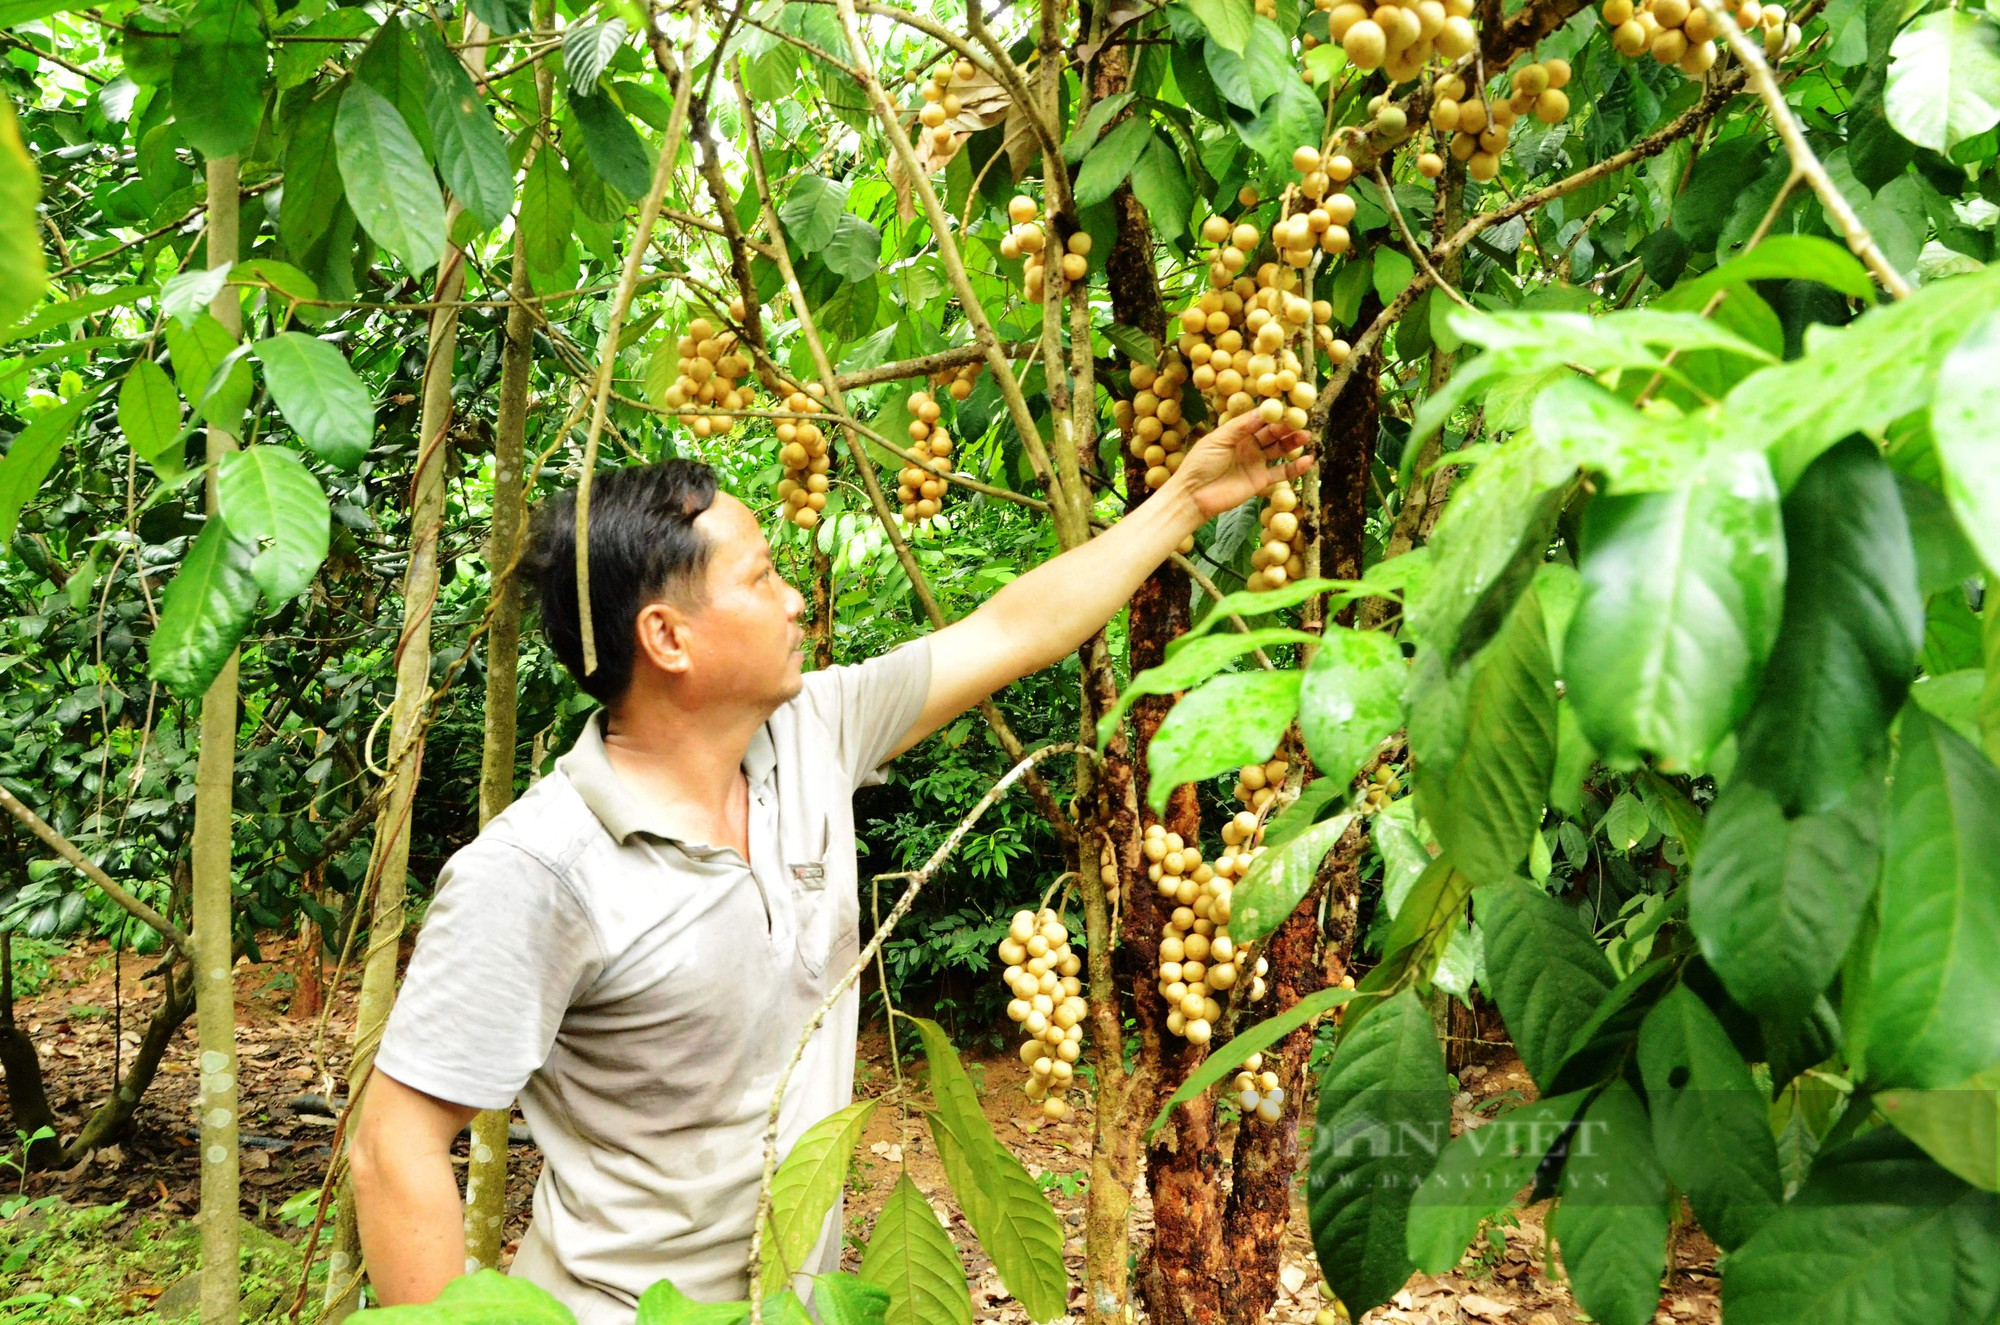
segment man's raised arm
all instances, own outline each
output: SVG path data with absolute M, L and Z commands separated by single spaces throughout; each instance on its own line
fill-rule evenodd
M 1172 478 L 1148 500 L 1097 537 L 1054 558 L 1007 585 L 973 613 L 931 636 L 931 679 L 923 713 L 895 749 L 899 754 L 997 690 L 1068 655 L 1113 617 L 1142 582 L 1185 539 L 1208 520 L 1307 470 L 1310 460 L 1285 461 L 1284 453 L 1305 443 L 1308 435 L 1265 423 L 1253 411 L 1219 427 L 1193 446 Z
M 431 1097 L 377 1071 L 372 1073 L 360 1104 L 358 1126 L 349 1157 L 364 1258 L 381 1306 L 431 1302 L 450 1280 L 466 1273 L 462 1202 L 450 1155 L 452 1141 L 478 1111 Z

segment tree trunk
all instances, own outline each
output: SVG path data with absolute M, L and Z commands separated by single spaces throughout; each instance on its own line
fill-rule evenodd
M 204 1325 L 235 1325 L 239 1312 L 239 1177 L 232 912 L 232 811 L 237 713 L 237 655 L 233 652 L 202 698 L 193 843 L 192 935 L 199 1069 L 200 1224 L 201 1236 L 200 1317 Z M 232 262 L 238 251 L 239 162 L 232 157 L 207 161 L 207 253 L 210 269 Z M 237 419 L 210 423 L 205 440 L 208 464 L 206 510 L 214 518 L 218 500 L 216 465 L 236 446 Z M 234 338 L 241 334 L 240 292 L 224 285 L 209 308 Z
M 173 965 L 163 975 L 163 1001 L 149 1020 L 144 1038 L 111 1095 L 88 1117 L 78 1135 L 64 1148 L 58 1163 L 66 1165 L 78 1163 L 97 1149 L 110 1143 L 122 1133 L 151 1083 L 177 1031 L 196 1008 L 196 983 L 193 971 L 182 975 L 182 968 Z M 232 1231 L 237 1226 L 233 1218 L 229 1222 Z
M 533 321 L 525 302 L 530 293 L 525 247 L 516 239 L 499 388 L 493 506 L 486 558 L 495 593 L 488 639 L 480 797 L 481 829 L 513 801 L 517 738 L 516 712 L 521 599 L 517 579 L 510 573 L 519 556 L 525 516 L 524 462 L 527 403 L 533 360 Z M 503 1240 L 508 1154 L 509 1109 L 482 1111 L 472 1122 L 464 1217 L 468 1269 L 498 1267 Z
M 32 1041 L 15 1023 L 13 1009 L 11 931 L 0 931 L 0 976 L 0 1071 L 7 1087 L 11 1124 L 19 1133 L 31 1136 L 45 1127 L 53 1128 L 54 1116 L 48 1102 L 38 1054 Z M 42 1168 L 53 1160 L 59 1145 L 52 1136 L 30 1144 L 25 1159 L 31 1167 Z
M 422 758 L 424 707 L 431 688 L 431 624 L 440 584 L 438 548 L 444 508 L 446 445 L 452 414 L 451 388 L 459 319 L 458 301 L 465 281 L 462 250 L 448 243 L 439 268 L 423 379 L 419 447 L 411 489 L 412 517 L 389 744 L 388 795 L 378 819 L 370 869 L 375 888 L 348 1081 L 349 1108 L 364 1088 L 393 1003 L 403 931 L 411 823 Z M 359 1305 L 359 1240 L 351 1181 L 343 1177 L 328 1279 L 326 1321 L 341 1321 Z M 462 210 L 454 200 L 447 210 L 447 230 Z

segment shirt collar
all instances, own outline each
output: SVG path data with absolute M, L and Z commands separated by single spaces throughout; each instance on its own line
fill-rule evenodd
M 593 814 L 616 841 L 623 844 L 639 833 L 670 842 L 681 842 L 660 810 L 634 793 L 610 762 L 603 738 L 604 709 L 591 712 L 574 746 L 558 760 L 558 765 Z M 775 749 L 767 722 L 753 735 L 742 765 L 753 789 L 770 783 L 776 768 Z

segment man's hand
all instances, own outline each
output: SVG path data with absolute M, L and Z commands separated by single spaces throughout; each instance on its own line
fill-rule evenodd
M 1263 493 L 1282 480 L 1303 474 L 1312 462 L 1302 454 L 1288 459 L 1309 440 L 1306 433 L 1267 423 L 1254 411 L 1222 425 L 1195 444 L 1167 484 L 1107 531 L 1013 581 L 975 612 L 931 636 L 931 682 L 924 709 L 893 753 L 900 753 L 1001 687 L 1072 652 L 1117 613 L 1138 586 L 1185 539 L 1209 519 Z
M 1304 447 L 1310 436 L 1264 420 L 1255 410 L 1220 425 L 1193 445 L 1163 492 L 1180 490 L 1205 520 L 1232 509 L 1261 494 L 1280 481 L 1304 474 L 1313 461 L 1304 455 L 1288 460 L 1285 456 Z

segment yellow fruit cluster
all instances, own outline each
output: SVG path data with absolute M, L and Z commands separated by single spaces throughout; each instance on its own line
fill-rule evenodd
M 1429 124 L 1441 139 L 1448 136 L 1448 150 L 1453 157 L 1466 163 L 1466 174 L 1477 181 L 1488 182 L 1497 175 L 1501 159 L 1510 144 L 1512 126 L 1521 116 L 1530 115 L 1543 123 L 1554 124 L 1567 117 L 1570 107 L 1565 88 L 1572 74 L 1568 61 L 1553 59 L 1525 65 L 1512 76 L 1507 99 L 1468 96 L 1465 81 L 1457 75 L 1443 75 L 1434 84 Z M 1442 169 L 1443 162 L 1432 152 L 1430 161 L 1419 160 L 1420 171 L 1433 179 Z
M 1789 56 L 1798 48 L 1803 36 L 1797 23 L 1789 21 L 1784 7 L 1779 4 L 1761 4 L 1754 0 L 1745 0 L 1735 15 L 1738 25 L 1747 36 L 1754 36 L 1761 29 L 1766 59 L 1776 60 Z
M 1611 30 L 1613 47 L 1628 58 L 1649 54 L 1658 64 L 1673 65 L 1689 78 L 1701 77 L 1714 65 L 1718 52 L 1714 39 L 1719 34 L 1707 11 L 1688 0 L 1622 0 L 1606 0 L 1601 11 L 1606 25 Z M 1782 9 L 1778 15 L 1782 26 Z
M 1285 1095 L 1276 1072 L 1263 1068 L 1263 1054 L 1254 1052 L 1246 1060 L 1233 1082 L 1236 1100 L 1246 1120 L 1253 1115 L 1266 1122 L 1276 1123 L 1281 1118 Z
M 787 507 L 787 518 L 804 530 L 815 527 L 827 502 L 831 462 L 829 438 L 820 426 L 811 420 L 783 419 L 775 429 L 780 446 L 779 459 L 785 471 L 777 486 L 777 494 Z M 817 414 L 824 410 L 820 400 L 825 390 L 818 382 L 799 390 L 793 390 L 786 399 L 784 408 L 795 414 Z
M 1018 258 L 1024 260 L 1024 292 L 1030 300 L 1042 298 L 1046 281 L 1049 237 L 1039 219 L 1039 205 L 1028 195 L 1016 195 L 1007 203 L 1011 227 L 1000 243 L 1001 257 L 1011 260 Z M 1071 235 L 1064 245 L 1057 266 L 1063 281 L 1070 284 L 1087 281 L 1090 269 L 1088 259 L 1092 244 L 1090 236 L 1080 231 Z
M 1173 908 L 1163 929 L 1159 952 L 1158 989 L 1168 1005 L 1167 1030 L 1198 1046 L 1209 1043 L 1222 1010 L 1216 995 L 1239 984 L 1242 956 L 1226 930 L 1230 914 L 1230 881 L 1201 858 L 1200 849 L 1156 822 L 1148 826 L 1142 842 L 1150 877 Z
M 736 351 L 736 334 L 728 328 L 717 329 L 707 318 L 695 318 L 678 342 L 679 374 L 663 395 L 663 403 L 670 409 L 686 411 L 676 415 L 678 421 L 692 430 L 697 437 L 724 436 L 735 430 L 737 418 L 707 413 L 710 409 L 735 411 L 748 408 L 752 402 L 752 390 L 739 384 L 752 368 L 750 358 Z M 731 310 L 740 309 L 740 298 Z
M 947 391 L 955 401 L 963 402 L 971 395 L 983 365 L 976 361 L 933 376 L 932 382 Z
M 1184 359 L 1171 351 L 1159 368 L 1135 362 L 1129 375 L 1134 394 L 1130 400 L 1116 399 L 1113 404 L 1114 421 L 1126 437 L 1129 452 L 1146 465 L 1145 483 L 1153 491 L 1163 486 L 1180 465 L 1191 437 L 1182 413 L 1182 392 L 1189 375 Z
M 928 145 L 940 168 L 957 152 L 958 142 L 955 132 L 948 122 L 959 114 L 962 108 L 959 97 L 948 90 L 955 76 L 960 83 L 970 82 L 976 75 L 978 70 L 966 59 L 955 63 L 943 65 L 921 86 L 920 93 L 923 102 L 918 112 L 918 121 L 929 138 Z
M 1386 0 L 1371 7 L 1357 0 L 1316 0 L 1317 6 L 1327 12 L 1329 37 L 1341 45 L 1350 63 L 1364 71 L 1382 70 L 1391 84 L 1413 81 L 1434 56 L 1454 61 L 1470 54 L 1477 47 L 1477 36 L 1471 21 L 1475 0 L 1416 0 L 1415 4 Z
M 1276 485 L 1267 497 L 1259 515 L 1262 532 L 1260 545 L 1252 554 L 1252 569 L 1245 586 L 1252 591 L 1276 589 L 1289 582 L 1304 578 L 1305 537 L 1298 511 L 1299 497 L 1288 479 Z
M 1257 409 L 1267 421 L 1302 429 L 1316 395 L 1293 343 L 1311 331 L 1320 349 L 1338 362 L 1347 347 L 1331 335 L 1332 304 L 1308 299 L 1298 292 L 1299 274 L 1294 267 L 1274 262 L 1261 263 L 1254 276 L 1233 275 L 1242 270 L 1245 246 L 1254 250 L 1259 238 L 1255 227 L 1211 217 L 1204 227 L 1204 235 L 1223 234 L 1210 270 L 1214 285 L 1179 315 L 1181 333 L 1175 348 L 1191 366 L 1189 380 L 1205 395 L 1212 415 L 1224 421 Z M 1290 220 L 1279 222 L 1288 236 L 1294 232 Z
M 949 472 L 953 442 L 940 420 L 941 408 L 929 393 L 919 391 L 911 395 L 907 404 L 911 418 L 908 430 L 912 453 L 928 456 L 921 464 L 911 462 L 899 471 L 898 497 L 904 518 L 914 523 L 928 521 L 940 512 L 947 485 L 943 475 Z
M 1012 919 L 1007 937 L 998 944 L 998 954 L 1006 966 L 1004 978 L 1014 996 L 1007 1008 L 1009 1018 L 1021 1026 L 1026 1036 L 1019 1054 L 1031 1073 L 1024 1089 L 1030 1101 L 1040 1104 L 1045 1117 L 1055 1122 L 1068 1118 L 1072 1112 L 1065 1096 L 1074 1078 L 1074 1065 L 1080 1057 L 1083 1021 L 1088 1009 L 1081 992 L 1081 958 L 1070 949 L 1068 932 L 1055 911 L 1045 908 L 1038 912 L 1019 910 Z
M 1376 767 L 1364 796 L 1366 810 L 1370 813 L 1378 812 L 1387 807 L 1401 789 L 1399 777 L 1393 767 L 1385 763 Z

